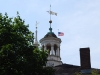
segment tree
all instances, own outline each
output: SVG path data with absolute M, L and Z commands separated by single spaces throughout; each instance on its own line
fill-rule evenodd
M 47 60 L 48 52 L 41 50 L 37 48 L 32 45 L 33 38 L 32 34 L 33 34 L 30 30 L 29 32 L 28 25 L 25 24 L 25 21 L 20 18 L 19 13 L 17 13 L 17 17 L 11 18 L 8 17 L 7 13 L 5 13 L 4 17 L 0 12 L 0 75 L 39 75 L 43 72 L 42 71 L 44 72 L 49 69 L 44 68 L 42 67 L 46 65 Z M 47 75 L 46 72 L 45 74 Z
M 100 75 L 99 73 L 100 72 L 96 70 L 92 70 L 91 73 L 91 75 Z M 75 71 L 75 75 L 84 75 L 82 73 L 76 72 Z
M 98 70 L 92 70 L 92 75 L 100 75 Z

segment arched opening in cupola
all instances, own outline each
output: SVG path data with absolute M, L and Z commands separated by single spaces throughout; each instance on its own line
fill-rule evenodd
M 57 46 L 58 45 L 54 44 L 54 55 L 57 55 Z
M 48 50 L 49 56 L 50 54 L 51 48 L 51 44 L 48 44 L 47 43 L 46 48 Z

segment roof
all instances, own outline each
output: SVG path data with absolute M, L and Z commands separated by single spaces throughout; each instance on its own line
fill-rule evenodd
M 63 75 L 61 74 L 65 75 L 63 74 L 67 75 L 71 75 L 69 74 L 74 75 L 75 75 L 75 72 L 80 72 L 80 66 L 68 64 L 64 64 L 56 66 L 53 68 L 56 70 L 55 75 Z M 91 68 L 91 70 L 95 70 L 99 71 L 100 74 L 100 69 Z
M 52 37 L 57 38 L 57 37 L 53 32 L 49 32 L 43 37 L 45 38 Z
M 56 66 L 53 68 L 56 69 L 56 73 L 71 73 L 80 72 L 80 66 L 73 65 L 67 64 L 64 64 Z
M 45 38 L 52 37 L 57 38 L 57 37 L 53 31 L 52 33 L 52 28 L 50 26 L 49 30 L 51 30 L 43 37 Z
M 80 68 L 80 66 L 68 64 L 61 64 L 63 65 L 59 65 L 55 67 L 62 67 L 73 68 Z

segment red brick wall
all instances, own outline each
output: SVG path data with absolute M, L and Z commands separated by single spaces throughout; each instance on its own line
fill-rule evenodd
M 80 48 L 80 58 L 81 70 L 87 69 L 91 69 L 90 54 L 90 49 L 88 48 Z

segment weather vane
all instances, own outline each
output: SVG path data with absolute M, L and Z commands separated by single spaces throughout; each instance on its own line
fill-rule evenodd
M 49 24 L 50 22 L 50 29 L 51 27 L 51 22 L 52 24 L 51 15 L 56 15 L 57 17 L 57 13 L 56 13 L 52 11 L 51 10 L 51 4 L 50 6 L 50 11 L 46 11 L 50 14 L 50 19 Z

